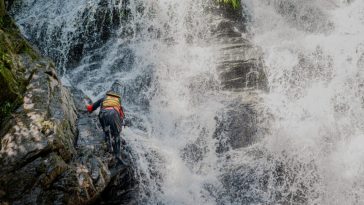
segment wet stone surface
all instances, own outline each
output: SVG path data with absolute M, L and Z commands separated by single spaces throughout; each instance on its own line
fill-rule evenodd
M 129 163 L 129 166 L 117 165 L 116 161 L 112 155 L 106 151 L 106 145 L 104 142 L 104 135 L 96 113 L 89 114 L 85 107 L 85 96 L 80 90 L 73 89 L 72 91 L 78 110 L 78 139 L 77 143 L 78 157 L 75 161 L 80 163 L 87 169 L 96 189 L 99 189 L 98 196 L 95 203 L 108 204 L 136 204 L 138 201 L 139 188 L 138 190 L 138 180 L 136 177 L 136 172 L 135 161 L 132 157 L 131 150 L 126 147 L 122 147 L 123 152 L 122 157 L 124 161 Z
M 33 74 L 30 78 L 24 96 L 24 102 L 6 123 L 6 131 L 1 131 L 0 168 L 0 202 L 14 204 L 97 204 L 101 203 L 110 204 L 132 204 L 138 201 L 138 180 L 135 174 L 135 161 L 132 157 L 131 150 L 125 151 L 124 160 L 130 162 L 128 166 L 117 166 L 113 156 L 106 152 L 103 137 L 102 131 L 99 127 L 97 114 L 87 114 L 83 100 L 84 94 L 72 88 L 63 87 L 56 75 L 52 62 L 41 58 L 28 69 L 33 69 Z

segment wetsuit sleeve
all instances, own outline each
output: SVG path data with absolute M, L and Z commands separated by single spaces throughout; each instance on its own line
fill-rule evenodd
M 93 111 L 100 107 L 102 102 L 104 101 L 104 98 L 102 98 L 100 99 L 93 104 L 92 107 L 92 111 Z

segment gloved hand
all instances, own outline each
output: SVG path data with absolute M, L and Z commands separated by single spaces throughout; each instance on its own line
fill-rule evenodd
M 92 106 L 93 108 L 93 106 L 88 104 L 87 106 L 86 104 L 87 111 L 91 113 L 93 110 Z

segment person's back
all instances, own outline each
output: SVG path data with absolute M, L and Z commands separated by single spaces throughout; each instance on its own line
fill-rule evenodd
M 87 111 L 92 112 L 100 107 L 99 117 L 100 123 L 105 134 L 105 139 L 109 152 L 114 154 L 119 163 L 122 163 L 120 152 L 120 134 L 122 130 L 123 121 L 125 116 L 123 108 L 121 102 L 121 96 L 116 92 L 109 90 L 103 98 L 100 99 L 91 105 L 87 105 Z

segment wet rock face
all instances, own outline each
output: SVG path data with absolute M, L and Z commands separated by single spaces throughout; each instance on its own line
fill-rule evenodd
M 119 1 L 111 2 L 104 0 L 100 0 L 96 2 L 87 2 L 71 4 L 57 1 L 40 1 L 36 2 L 30 1 L 9 1 L 8 8 L 12 14 L 16 14 L 14 18 L 21 18 L 18 22 L 33 44 L 40 48 L 43 54 L 53 59 L 58 67 L 75 68 L 83 57 L 88 55 L 94 50 L 101 47 L 109 40 L 111 36 L 115 35 L 114 31 L 124 22 L 128 20 L 128 13 L 130 12 L 126 7 L 127 1 Z M 21 21 L 22 18 L 37 18 L 36 24 L 28 21 Z M 49 23 L 48 17 L 59 19 L 58 23 Z M 45 4 L 49 10 L 45 11 L 40 11 L 35 8 L 42 8 Z M 65 17 L 61 16 L 65 9 L 69 15 Z M 46 14 L 43 12 L 51 12 Z
M 216 44 L 219 50 L 219 53 L 217 61 L 217 70 L 219 74 L 222 87 L 227 90 L 240 91 L 253 88 L 263 90 L 267 90 L 267 79 L 265 74 L 263 61 L 262 58 L 263 53 L 261 52 L 259 48 L 253 45 L 248 38 L 247 24 L 248 22 L 248 16 L 242 8 L 234 9 L 230 4 L 224 5 L 222 4 L 221 6 L 209 8 L 215 25 L 211 30 L 215 39 L 211 40 Z M 243 8 L 245 4 L 241 4 Z
M 137 189 L 138 185 L 137 181 L 135 179 L 135 170 L 131 167 L 126 167 L 128 168 L 123 168 L 118 171 L 115 177 L 112 178 L 110 183 L 106 187 L 101 196 L 101 204 L 110 204 L 121 205 L 126 204 L 131 205 L 136 204 L 140 204 L 139 194 Z
M 31 47 L 21 36 L 19 31 L 10 17 L 3 11 L 2 17 L 0 14 L 0 85 L 1 89 L 0 96 L 0 124 L 5 121 L 9 116 L 22 102 L 22 98 L 24 94 L 26 85 L 28 84 L 28 79 L 32 74 L 31 69 L 26 69 L 26 64 L 31 64 L 38 56 L 33 52 Z
M 136 175 L 137 168 L 135 166 L 135 160 L 131 149 L 126 145 L 122 145 L 122 159 L 129 164 L 126 166 L 120 166 L 116 165 L 115 159 L 106 149 L 106 145 L 104 142 L 104 134 L 101 128 L 98 117 L 96 113 L 90 114 L 87 112 L 84 104 L 85 94 L 81 91 L 73 88 L 72 91 L 78 111 L 78 120 L 77 125 L 79 133 L 78 136 L 77 145 L 78 155 L 74 162 L 82 166 L 84 170 L 84 175 L 85 179 L 90 179 L 90 185 L 95 196 L 93 200 L 96 204 L 137 204 L 139 197 L 139 180 Z
M 223 3 L 218 3 L 215 1 L 216 2 L 212 2 L 212 7 L 208 8 L 209 12 L 210 12 L 215 16 L 220 16 L 221 20 L 216 26 L 213 32 L 217 32 L 218 36 L 235 37 L 242 37 L 239 34 L 248 32 L 247 31 L 248 15 L 243 12 L 243 8 L 245 5 L 241 3 L 239 5 L 236 9 L 231 4 Z
M 57 189 L 53 186 L 56 181 L 61 180 L 65 171 L 72 169 L 70 165 L 68 164 L 76 153 L 74 146 L 76 131 L 76 114 L 72 99 L 68 90 L 63 87 L 56 76 L 53 65 L 47 61 L 39 61 L 30 68 L 34 70 L 24 95 L 24 101 L 22 106 L 16 110 L 12 118 L 7 123 L 8 131 L 1 138 L 1 148 L 0 152 L 2 165 L 0 169 L 1 175 L 0 182 L 1 186 L 2 200 L 17 203 L 45 204 L 47 199 L 41 195 L 47 192 L 55 192 Z M 65 198 L 58 200 L 67 200 Z
M 257 123 L 257 113 L 254 109 L 251 104 L 246 104 L 243 103 L 239 104 L 231 105 L 228 109 L 224 110 L 220 117 L 216 117 L 217 124 L 214 136 L 218 141 L 218 144 L 216 152 L 221 153 L 228 151 L 230 148 L 235 149 L 249 146 L 256 140 L 256 136 L 258 127 Z
M 255 164 L 247 163 L 232 167 L 225 173 L 220 176 L 223 189 L 216 189 L 215 185 L 208 185 L 207 189 L 216 200 L 216 204 L 269 204 L 273 202 L 280 204 L 313 204 L 312 198 L 318 197 L 317 189 L 319 178 L 314 160 L 308 163 L 302 162 L 295 158 L 287 157 L 284 153 L 273 155 L 269 155 L 263 150 L 252 150 L 244 152 L 244 156 L 253 157 L 249 160 L 254 160 Z M 292 189 L 292 185 L 296 188 Z
M 92 13 L 91 8 L 84 10 L 80 16 L 81 22 L 75 33 L 69 41 L 73 43 L 69 47 L 67 58 L 67 62 L 65 64 L 66 67 L 71 68 L 76 67 L 82 58 L 86 55 L 92 50 L 100 47 L 106 43 L 113 34 L 113 30 L 119 27 L 121 22 L 127 20 L 120 15 L 124 12 L 125 14 L 127 10 L 121 11 L 119 10 L 108 2 L 106 1 L 100 1 L 94 13 Z M 90 13 L 94 14 L 90 17 Z

